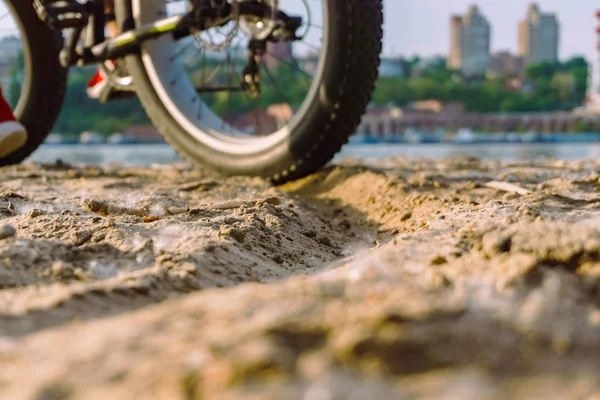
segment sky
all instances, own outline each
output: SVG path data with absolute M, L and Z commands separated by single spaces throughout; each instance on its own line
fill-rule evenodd
M 518 22 L 524 18 L 529 1 L 523 0 L 384 0 L 385 36 L 384 52 L 388 55 L 396 55 L 409 56 L 417 54 L 427 57 L 434 55 L 446 55 L 449 51 L 449 20 L 451 14 L 465 14 L 470 4 L 477 3 L 492 25 L 492 51 L 509 50 L 516 53 L 518 40 Z M 560 57 L 565 58 L 575 55 L 583 54 L 590 60 L 597 61 L 595 30 L 596 26 L 595 11 L 600 9 L 600 0 L 537 0 L 542 12 L 552 12 L 557 14 L 561 25 Z
M 394 55 L 411 56 L 417 54 L 426 57 L 437 55 L 447 56 L 449 49 L 449 22 L 451 14 L 465 14 L 470 4 L 477 3 L 492 25 L 492 51 L 509 50 L 513 52 L 517 51 L 518 27 L 519 21 L 524 18 L 529 2 L 527 0 L 384 0 L 385 25 L 384 30 L 385 39 L 384 50 L 385 55 Z M 543 12 L 552 12 L 557 14 L 561 25 L 560 55 L 562 59 L 575 55 L 584 55 L 595 64 L 598 58 L 595 48 L 596 44 L 596 27 L 595 10 L 600 9 L 600 0 L 536 0 Z M 302 0 L 280 0 L 281 8 L 289 7 L 291 11 L 302 10 Z M 310 33 L 314 42 L 318 42 L 319 32 Z M 4 13 L 4 2 L 0 0 L 0 15 Z M 317 18 L 321 17 L 318 7 L 315 14 Z M 0 26 L 1 36 L 6 26 Z

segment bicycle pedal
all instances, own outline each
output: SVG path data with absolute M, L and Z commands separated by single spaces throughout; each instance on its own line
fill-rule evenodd
M 90 14 L 86 5 L 88 3 L 80 3 L 75 0 L 34 0 L 34 7 L 39 18 L 47 24 L 56 29 L 81 28 L 86 25 Z

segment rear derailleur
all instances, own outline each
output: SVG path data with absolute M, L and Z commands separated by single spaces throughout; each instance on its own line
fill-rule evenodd
M 224 0 L 191 0 L 193 7 L 192 11 L 186 16 L 187 20 L 186 24 L 192 33 L 206 30 L 211 28 L 224 26 L 234 20 L 241 29 L 252 38 L 248 43 L 247 64 L 242 73 L 241 90 L 249 92 L 254 98 L 260 95 L 260 69 L 262 58 L 266 54 L 268 42 L 290 41 L 301 40 L 297 33 L 303 22 L 301 17 L 290 16 L 279 9 L 277 0 L 236 0 L 231 2 Z
M 253 5 L 258 11 L 261 4 L 263 8 L 263 16 L 253 15 L 249 17 L 246 15 L 240 18 L 239 22 L 243 29 L 253 37 L 248 43 L 247 64 L 243 71 L 242 82 L 242 90 L 249 92 L 252 97 L 256 97 L 260 95 L 261 91 L 260 86 L 260 68 L 263 58 L 267 51 L 268 42 L 277 43 L 282 41 L 289 42 L 297 41 L 303 39 L 296 34 L 302 25 L 302 17 L 293 17 L 277 9 L 276 5 L 272 8 L 270 8 L 259 1 L 253 1 Z M 264 20 L 268 18 L 272 18 L 267 24 Z M 257 26 L 263 27 L 261 29 L 252 29 Z

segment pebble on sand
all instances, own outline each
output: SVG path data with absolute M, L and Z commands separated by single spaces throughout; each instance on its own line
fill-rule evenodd
M 16 230 L 17 229 L 12 226 L 7 224 L 0 227 L 0 240 L 3 240 L 12 237 L 16 235 Z

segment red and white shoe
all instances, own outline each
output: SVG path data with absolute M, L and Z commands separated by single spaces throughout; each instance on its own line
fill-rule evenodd
M 95 75 L 91 78 L 87 85 L 87 93 L 90 98 L 100 100 L 100 102 L 105 102 L 117 99 L 135 97 L 135 92 L 127 89 L 132 87 L 133 80 L 127 72 L 123 64 L 110 60 L 104 63 L 104 67 L 108 70 L 111 75 L 109 79 L 104 68 L 99 68 Z
M 22 147 L 27 142 L 27 135 L 25 127 L 18 122 L 15 117 L 11 108 L 3 96 L 1 88 L 0 89 L 0 158 L 5 157 Z
M 98 69 L 96 73 L 89 81 L 87 85 L 87 94 L 89 98 L 95 99 L 99 99 L 103 93 L 107 88 L 109 84 L 108 78 L 102 69 Z

